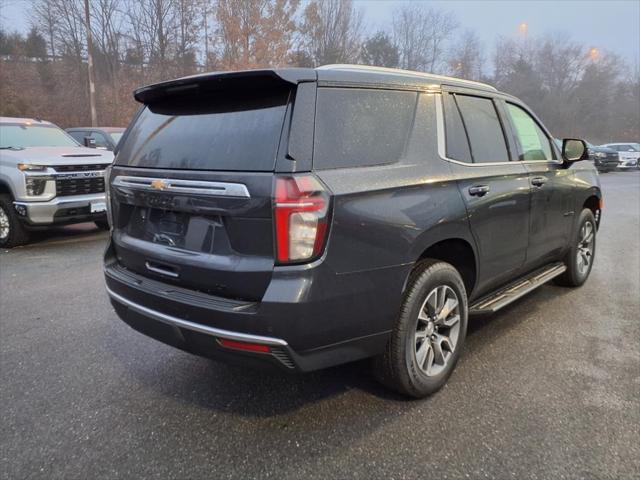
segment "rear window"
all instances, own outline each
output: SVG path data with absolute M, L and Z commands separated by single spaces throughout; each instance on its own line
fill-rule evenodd
M 315 169 L 343 168 L 378 165 L 396 162 L 403 156 L 414 118 L 417 101 L 417 92 L 364 89 L 336 88 L 319 88 L 317 94 L 316 123 L 313 164 Z
M 179 97 L 145 106 L 133 125 L 117 156 L 116 164 L 137 167 L 175 169 L 247 171 L 273 171 L 289 94 L 288 90 L 265 92 L 227 92 L 213 96 Z
M 464 95 L 455 95 L 456 102 L 462 116 L 471 147 L 471 155 L 475 163 L 500 162 L 508 162 L 509 158 L 505 139 L 496 109 L 491 99 Z
M 443 97 L 444 101 L 444 109 L 446 145 L 446 149 L 447 157 L 452 159 L 469 163 L 472 162 L 471 154 L 467 137 L 458 108 L 452 95 L 448 94 Z

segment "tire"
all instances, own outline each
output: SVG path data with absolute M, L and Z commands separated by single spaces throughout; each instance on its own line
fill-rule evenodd
M 572 237 L 570 248 L 564 260 L 567 270 L 561 275 L 554 279 L 555 283 L 562 286 L 573 287 L 581 286 L 587 279 L 592 269 L 596 251 L 596 236 L 597 231 L 595 218 L 593 212 L 589 209 L 583 209 L 578 218 L 577 227 Z M 584 237 L 588 234 L 589 228 L 591 232 L 591 239 L 588 243 L 584 243 L 589 239 Z
M 13 206 L 12 196 L 6 194 L 0 194 L 0 248 L 12 248 L 27 243 L 30 235 L 20 220 Z
M 98 220 L 94 221 L 95 225 L 100 229 L 105 230 L 109 230 L 110 228 L 108 221 L 106 219 L 104 220 Z
M 380 382 L 401 394 L 416 398 L 422 398 L 439 390 L 446 382 L 451 374 L 460 355 L 466 336 L 468 313 L 466 291 L 461 277 L 457 270 L 450 264 L 437 260 L 428 259 L 417 265 L 410 277 L 399 315 L 395 323 L 384 353 L 374 359 L 374 374 Z M 441 315 L 446 313 L 441 305 L 447 305 L 449 315 Z M 447 299 L 440 302 L 438 295 Z M 455 300 L 458 304 L 453 308 Z

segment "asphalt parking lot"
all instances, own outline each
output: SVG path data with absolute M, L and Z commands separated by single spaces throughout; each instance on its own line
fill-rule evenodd
M 222 365 L 178 351 L 138 334 L 115 317 L 104 290 L 100 261 L 107 235 L 84 224 L 39 235 L 32 245 L 0 253 L 0 408 L 2 420 L 0 470 L 2 478 L 164 478 L 417 478 L 614 479 L 640 477 L 640 172 L 617 172 L 601 176 L 605 197 L 605 211 L 599 235 L 594 269 L 585 287 L 574 290 L 547 285 L 493 317 L 472 319 L 466 350 L 452 378 L 442 391 L 427 400 L 407 401 L 379 387 L 369 374 L 366 361 L 302 376 L 270 374 Z

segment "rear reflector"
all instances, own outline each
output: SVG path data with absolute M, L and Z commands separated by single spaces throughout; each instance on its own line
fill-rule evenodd
M 228 348 L 240 350 L 265 353 L 269 353 L 270 349 L 267 345 L 242 342 L 226 339 L 218 339 L 219 343 L 223 346 Z

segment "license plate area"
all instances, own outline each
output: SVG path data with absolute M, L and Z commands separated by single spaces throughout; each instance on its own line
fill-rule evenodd
M 106 206 L 106 202 L 91 202 L 90 205 L 90 213 L 97 213 L 106 212 L 107 207 Z
M 127 234 L 133 237 L 153 243 L 186 250 L 205 253 L 229 253 L 230 247 L 221 217 L 215 215 L 207 216 L 143 206 L 126 206 L 131 209 L 127 229 Z

